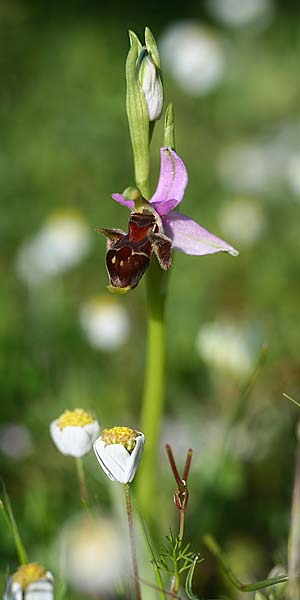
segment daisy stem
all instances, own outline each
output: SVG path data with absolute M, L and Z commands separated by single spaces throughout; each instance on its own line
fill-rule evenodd
M 132 558 L 133 569 L 135 582 L 136 598 L 137 600 L 141 600 L 142 597 L 138 572 L 138 567 L 136 551 L 134 531 L 130 493 L 130 489 L 129 484 L 124 484 L 124 488 L 127 514 L 129 530 L 130 541 Z
M 89 511 L 89 497 L 87 489 L 84 468 L 82 458 L 75 458 L 76 464 L 77 473 L 79 484 L 81 502 L 86 510 Z
M 290 580 L 287 592 L 287 598 L 294 600 L 299 600 L 300 594 L 299 574 L 300 570 L 300 448 L 299 433 L 297 439 L 296 458 L 293 495 L 292 498 L 292 504 L 290 522 L 290 530 L 288 544 L 288 575 Z M 298 428 L 299 431 L 300 422 Z M 296 578 L 298 575 L 298 581 Z

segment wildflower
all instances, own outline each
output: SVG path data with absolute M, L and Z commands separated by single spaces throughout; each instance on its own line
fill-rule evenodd
M 93 520 L 86 519 L 86 515 L 78 515 L 64 524 L 59 537 L 59 559 L 61 574 L 68 583 L 84 597 L 94 595 L 104 598 L 111 597 L 122 577 L 128 573 L 128 552 L 125 535 L 119 522 L 111 517 L 93 513 Z
M 106 265 L 110 280 L 109 290 L 123 293 L 136 287 L 149 265 L 154 251 L 162 268 L 168 270 L 171 266 L 171 254 L 173 249 L 192 255 L 202 255 L 225 251 L 235 256 L 239 253 L 231 246 L 205 229 L 189 217 L 173 210 L 182 201 L 188 180 L 187 170 L 182 160 L 171 148 L 163 147 L 161 151 L 161 167 L 158 185 L 156 190 L 149 202 L 143 199 L 137 190 L 133 195 L 133 199 L 128 199 L 122 194 L 112 194 L 113 199 L 131 209 L 127 234 L 118 229 L 97 228 L 96 230 L 108 237 L 108 248 L 106 256 Z
M 106 351 L 114 351 L 124 344 L 128 337 L 130 329 L 130 321 L 128 313 L 125 307 L 119 302 L 113 298 L 109 299 L 96 296 L 83 304 L 80 311 L 80 322 L 84 333 L 88 341 L 92 347 Z
M 6 590 L 4 596 L 4 600 L 54 600 L 54 579 L 52 574 L 43 567 L 37 563 L 29 563 L 19 567 L 15 573 L 8 580 Z
M 209 13 L 221 23 L 229 27 L 239 29 L 237 28 L 253 27 L 257 30 L 260 31 L 270 24 L 275 13 L 275 8 L 273 0 L 244 0 L 241 2 L 238 0 L 206 0 L 206 7 Z
M 93 446 L 97 459 L 107 476 L 113 481 L 118 481 L 123 484 L 129 483 L 133 480 L 141 459 L 145 441 L 145 437 L 141 432 L 125 427 L 121 427 L 117 426 L 110 429 L 104 429 L 100 437 L 95 441 Z
M 16 267 L 18 274 L 24 283 L 29 286 L 37 286 L 41 285 L 50 278 L 66 272 L 81 261 L 88 253 L 90 246 L 90 233 L 86 223 L 79 213 L 62 211 L 49 217 L 45 223 L 37 233 L 30 239 L 23 243 L 17 255 L 16 263 Z
M 29 429 L 25 426 L 21 424 L 13 422 L 6 423 L 3 423 L 0 427 L 0 453 L 10 459 L 16 461 L 21 461 L 27 458 L 33 451 L 33 440 Z
M 245 247 L 252 247 L 262 235 L 266 228 L 266 222 L 261 205 L 254 199 L 245 197 L 241 197 L 227 202 L 223 207 L 220 214 L 220 225 L 221 229 L 226 235 L 229 234 L 237 242 Z
M 179 20 L 168 25 L 160 40 L 160 46 L 163 63 L 177 84 L 186 94 L 196 97 L 206 95 L 215 89 L 220 85 L 226 74 L 227 64 L 227 47 L 218 33 L 203 25 L 197 21 L 189 20 Z
M 55 444 L 62 454 L 78 458 L 82 457 L 90 451 L 93 443 L 99 432 L 99 422 L 88 412 L 78 408 L 72 411 L 67 410 L 57 419 L 52 422 L 50 426 L 50 433 Z
M 260 338 L 257 326 L 255 322 L 236 323 L 228 319 L 223 318 L 210 323 L 203 324 L 196 337 L 196 350 L 203 360 L 214 370 L 230 375 L 238 380 L 242 380 L 250 376 L 255 366 L 258 356 Z

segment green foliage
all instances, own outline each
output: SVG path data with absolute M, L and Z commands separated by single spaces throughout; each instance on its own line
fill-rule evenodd
M 183 544 L 183 541 L 177 536 L 173 535 L 171 528 L 169 534 L 166 536 L 165 541 L 161 546 L 160 554 L 157 563 L 161 571 L 177 581 L 176 589 L 178 589 L 181 580 L 181 576 L 184 572 L 186 575 L 186 581 L 185 586 L 187 595 L 191 600 L 195 600 L 196 598 L 192 591 L 193 576 L 196 564 L 200 563 L 204 560 L 190 550 L 191 543 Z
M 227 239 L 241 250 L 239 259 L 231 260 L 226 256 L 189 259 L 176 253 L 170 280 L 167 339 L 168 355 L 167 406 L 163 435 L 180 455 L 193 445 L 194 454 L 186 535 L 199 547 L 204 531 L 213 531 L 226 547 L 233 541 L 242 549 L 256 543 L 250 567 L 246 560 L 238 567 L 246 571 L 249 582 L 264 576 L 273 562 L 285 562 L 294 456 L 297 408 L 282 398 L 282 392 L 299 399 L 300 331 L 299 326 L 299 196 L 286 181 L 245 193 L 226 185 L 220 174 L 220 165 L 229 148 L 236 144 L 269 142 L 277 157 L 282 145 L 274 146 L 280 129 L 282 140 L 298 134 L 300 81 L 299 77 L 300 25 L 296 3 L 277 3 L 277 14 L 269 28 L 251 33 L 229 30 L 213 21 L 199 3 L 146 6 L 135 1 L 117 15 L 113 4 L 70 2 L 41 3 L 33 1 L 11 0 L 0 3 L 0 112 L 1 140 L 0 159 L 1 219 L 0 367 L 2 375 L 0 382 L 0 467 L 13 507 L 20 534 L 31 559 L 39 559 L 58 575 L 57 546 L 60 529 L 69 515 L 81 510 L 73 462 L 58 454 L 49 437 L 49 422 L 65 409 L 79 406 L 96 411 L 102 426 L 118 425 L 120 418 L 138 425 L 145 353 L 144 286 L 120 301 L 131 319 L 130 336 L 126 344 L 112 352 L 92 348 L 83 335 L 78 316 L 83 303 L 96 294 L 105 295 L 107 281 L 104 263 L 105 243 L 92 234 L 91 254 L 69 272 L 51 279 L 40 288 L 29 289 L 16 273 L 16 258 L 22 243 L 38 232 L 53 211 L 69 208 L 79 210 L 88 225 L 126 228 L 127 211 L 112 201 L 109 195 L 134 184 L 134 172 L 125 115 L 124 57 L 128 46 L 126 31 L 130 25 L 141 36 L 146 21 L 158 39 L 172 18 L 194 18 L 206 23 L 225 39 L 230 49 L 227 75 L 220 87 L 207 96 L 192 97 L 179 88 L 168 71 L 164 70 L 165 97 L 173 101 L 176 112 L 176 148 L 189 167 L 189 188 L 184 202 L 186 213 L 227 240 L 222 221 L 223 209 L 244 197 L 261 212 L 265 226 L 262 236 L 249 246 L 231 236 Z M 268 342 L 269 352 L 265 365 L 235 419 L 244 382 L 225 370 L 217 372 L 197 354 L 195 339 L 201 325 L 224 318 L 258 325 L 261 342 Z M 107 511 L 112 511 L 113 496 L 92 456 L 86 459 L 87 481 L 93 501 Z M 32 439 L 31 453 L 18 458 L 4 452 L 2 432 L 12 423 L 25 425 Z M 0 596 L 8 572 L 13 572 L 18 561 L 13 538 L 0 515 Z M 189 591 L 201 597 L 221 597 L 223 582 L 206 560 Z M 158 468 L 162 483 L 155 497 L 162 524 L 173 522 L 169 499 L 173 489 L 163 458 Z M 151 191 L 155 189 L 158 175 L 159 156 L 153 151 Z M 163 123 L 157 123 L 153 136 L 153 148 L 162 138 Z M 68 589 L 68 600 L 83 597 Z M 297 143 L 293 142 L 294 154 L 300 153 Z M 182 573 L 188 577 L 194 563 Z M 270 179 L 277 175 L 274 163 Z

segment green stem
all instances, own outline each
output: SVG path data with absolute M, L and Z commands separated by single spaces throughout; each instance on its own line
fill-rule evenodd
M 299 581 L 295 579 L 300 570 L 300 442 L 298 438 L 297 440 L 296 459 L 294 483 L 291 514 L 289 539 L 288 544 L 288 574 L 290 581 L 288 586 L 287 595 L 291 600 L 299 600 L 300 596 L 300 590 Z
M 180 509 L 180 518 L 179 533 L 178 537 L 180 542 L 181 543 L 183 539 L 184 532 L 185 518 L 185 512 L 183 508 L 181 511 Z
M 15 545 L 19 560 L 20 564 L 28 564 L 28 559 L 27 554 L 20 535 L 13 511 L 9 496 L 6 490 L 4 483 L 1 478 L 2 489 L 3 489 L 4 502 L 0 499 L 0 511 L 1 511 L 14 540 Z
M 155 573 L 156 578 L 161 600 L 166 600 L 166 596 L 164 590 L 163 582 L 159 567 L 152 547 L 147 529 L 146 525 L 144 521 L 143 516 L 140 510 L 137 512 L 141 528 L 147 548 L 152 566 Z
M 89 510 L 89 497 L 87 489 L 85 476 L 82 458 L 75 458 L 76 464 L 77 473 L 79 484 L 81 502 L 86 510 Z
M 163 411 L 165 390 L 165 309 L 167 274 L 161 268 L 154 258 L 147 276 L 148 325 L 147 353 L 141 419 L 141 428 L 146 438 L 146 443 L 143 461 L 143 467 L 140 471 L 138 482 L 138 498 L 145 518 L 153 521 L 157 508 L 156 501 L 158 485 L 156 478 L 158 445 L 161 419 Z
M 133 521 L 132 514 L 131 500 L 130 495 L 130 489 L 129 484 L 125 484 L 124 487 L 126 506 L 128 522 L 131 549 L 133 569 L 135 582 L 136 598 L 138 600 L 142 600 L 141 591 L 139 578 L 138 571 L 138 566 L 136 552 L 135 542 Z
M 247 584 L 242 583 L 237 577 L 230 567 L 227 562 L 224 558 L 221 550 L 215 539 L 211 535 L 206 534 L 203 539 L 205 544 L 218 561 L 225 574 L 227 578 L 235 588 L 243 592 L 249 592 L 254 591 L 278 584 L 283 583 L 288 581 L 288 576 L 285 575 L 277 577 L 265 579 L 255 583 Z

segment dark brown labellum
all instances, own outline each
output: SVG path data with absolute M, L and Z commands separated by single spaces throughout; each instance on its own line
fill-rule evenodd
M 139 281 L 149 265 L 153 251 L 153 243 L 149 238 L 149 234 L 158 231 L 158 227 L 155 218 L 154 214 L 148 214 L 132 213 L 129 220 L 128 233 L 121 238 L 116 242 L 111 244 L 106 255 L 106 263 L 111 285 L 115 287 L 132 289 L 136 287 Z
M 144 213 L 132 212 L 129 219 L 128 230 L 127 234 L 117 229 L 113 229 L 95 228 L 95 230 L 105 235 L 108 239 L 108 247 L 106 255 L 106 265 L 110 281 L 110 287 L 125 291 L 135 288 L 148 267 L 150 263 L 153 252 L 156 254 L 160 264 L 163 269 L 168 269 L 171 265 L 171 240 L 160 231 L 155 212 Z

